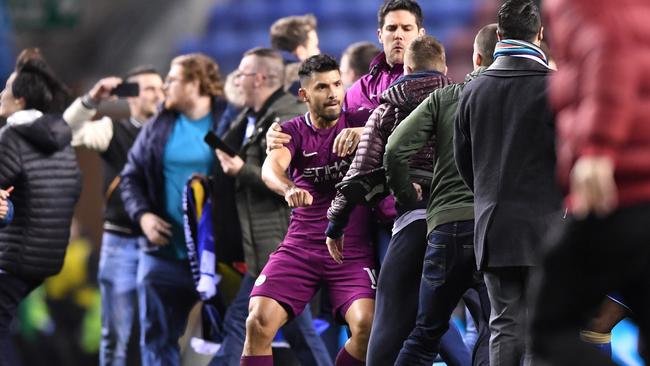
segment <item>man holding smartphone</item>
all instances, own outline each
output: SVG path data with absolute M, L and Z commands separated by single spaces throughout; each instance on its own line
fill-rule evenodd
M 77 99 L 64 113 L 64 118 L 73 131 L 72 145 L 85 147 L 100 153 L 103 161 L 105 196 L 104 230 L 98 275 L 98 279 L 102 300 L 102 335 L 100 349 L 100 365 L 125 364 L 127 357 L 127 347 L 137 312 L 136 276 L 138 263 L 138 236 L 142 234 L 139 225 L 131 220 L 124 209 L 119 190 L 119 174 L 127 160 L 127 154 L 134 142 L 143 124 L 156 113 L 157 105 L 164 100 L 162 77 L 154 68 L 149 66 L 140 66 L 130 71 L 124 78 L 110 77 L 99 80 L 87 94 Z M 128 119 L 115 120 L 108 117 L 92 120 L 100 103 L 124 95 L 131 95 L 125 98 L 129 106 L 130 115 Z

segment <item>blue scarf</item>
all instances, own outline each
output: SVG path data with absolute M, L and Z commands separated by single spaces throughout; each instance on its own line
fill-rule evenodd
M 509 39 L 497 42 L 494 53 L 494 60 L 501 56 L 508 56 L 525 58 L 533 60 L 547 67 L 548 67 L 548 62 L 545 54 L 539 47 L 531 43 L 519 40 Z

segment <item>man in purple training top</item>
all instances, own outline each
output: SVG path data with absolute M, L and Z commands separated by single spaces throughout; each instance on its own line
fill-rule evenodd
M 423 15 L 420 5 L 414 0 L 385 0 L 378 12 L 378 25 L 377 34 L 379 42 L 384 50 L 371 61 L 369 72 L 354 83 L 347 92 L 344 99 L 344 109 L 352 111 L 360 109 L 367 109 L 372 110 L 381 104 L 380 96 L 389 86 L 403 75 L 404 52 L 411 41 L 419 36 L 424 35 L 425 31 L 423 24 Z M 281 127 L 274 123 L 267 134 L 267 149 L 274 149 L 286 144 L 291 137 L 283 133 Z M 350 154 L 354 151 L 360 139 L 362 129 L 359 129 L 354 136 L 350 136 L 353 145 Z
M 404 55 L 408 46 L 416 37 L 424 35 L 423 16 L 421 8 L 416 0 L 385 0 L 378 12 L 378 23 L 377 36 L 384 50 L 371 61 L 369 73 L 365 75 L 355 82 L 346 93 L 344 104 L 344 110 L 355 110 L 360 108 L 373 109 L 382 104 L 380 97 L 382 93 L 399 78 L 403 76 Z
M 282 244 L 271 257 L 257 280 L 250 299 L 246 338 L 241 365 L 272 365 L 271 342 L 278 329 L 292 318 L 301 313 L 322 284 L 328 289 L 335 317 L 348 323 L 352 335 L 338 355 L 335 365 L 365 365 L 366 349 L 374 311 L 374 258 L 370 237 L 370 216 L 367 207 L 358 207 L 351 214 L 351 223 L 345 232 L 345 248 L 326 245 L 327 210 L 336 192 L 335 184 L 342 180 L 350 164 L 350 158 L 341 157 L 333 148 L 336 137 L 343 129 L 362 126 L 368 115 L 358 117 L 353 114 L 342 113 L 343 87 L 337 62 L 328 55 L 317 55 L 304 60 L 299 72 L 301 87 L 298 94 L 308 105 L 309 113 L 284 123 L 281 128 L 293 137 L 284 147 L 270 151 L 262 169 L 262 177 L 268 187 L 283 196 L 293 210 L 288 232 Z M 292 178 L 285 175 L 290 167 Z

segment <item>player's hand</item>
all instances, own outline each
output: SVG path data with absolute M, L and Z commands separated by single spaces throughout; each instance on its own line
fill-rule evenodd
M 326 236 L 326 244 L 328 248 L 329 253 L 336 263 L 342 264 L 344 258 L 342 253 L 343 253 L 344 240 L 344 236 L 339 237 L 341 238 L 334 239 Z
M 217 148 L 215 151 L 221 166 L 224 173 L 230 176 L 235 176 L 239 174 L 245 163 L 239 156 L 232 157 Z
M 421 201 L 423 198 L 423 193 L 422 188 L 418 183 L 414 183 L 414 181 L 412 184 L 415 190 L 417 195 L 416 197 L 417 201 Z
M 614 177 L 614 165 L 611 159 L 607 157 L 590 156 L 586 156 L 577 160 L 571 172 L 570 181 L 571 198 L 574 209 L 575 216 L 582 219 L 591 213 L 601 216 L 606 215 L 614 210 L 618 204 L 617 197 L 617 189 Z
M 140 225 L 144 234 L 147 237 L 148 241 L 156 245 L 161 246 L 167 245 L 172 235 L 170 224 L 156 215 L 148 212 L 142 215 L 140 219 Z
M 294 186 L 287 190 L 284 196 L 290 208 L 303 207 L 309 206 L 313 203 L 313 198 L 310 193 L 306 190 Z
M 266 136 L 266 152 L 267 154 L 272 150 L 280 148 L 291 141 L 291 136 L 288 134 L 282 132 L 282 129 L 279 123 L 273 122 L 267 131 Z
M 363 129 L 353 128 L 347 128 L 342 130 L 336 137 L 333 144 L 333 152 L 340 157 L 344 157 L 353 153 L 356 149 L 360 141 L 360 134 Z
M 97 103 L 109 99 L 113 97 L 110 93 L 115 87 L 122 83 L 122 79 L 117 77 L 108 77 L 99 80 L 93 87 L 88 94 L 91 99 Z

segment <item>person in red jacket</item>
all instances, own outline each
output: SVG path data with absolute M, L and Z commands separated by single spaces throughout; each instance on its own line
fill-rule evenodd
M 579 330 L 588 315 L 596 309 L 606 294 L 616 289 L 636 311 L 634 315 L 644 335 L 650 330 L 650 234 L 647 221 L 650 216 L 650 55 L 650 3 L 646 0 L 547 0 L 545 4 L 559 70 L 550 83 L 551 101 L 557 113 L 558 139 L 558 172 L 562 183 L 569 188 L 567 203 L 572 215 L 545 254 L 542 273 L 534 295 L 535 309 L 532 325 L 533 349 L 538 360 L 554 365 L 611 365 L 613 361 L 578 339 Z M 616 83 L 605 83 L 603 77 L 615 77 Z M 650 360 L 647 354 L 643 357 L 647 364 Z M 643 346 L 648 349 L 647 337 Z

